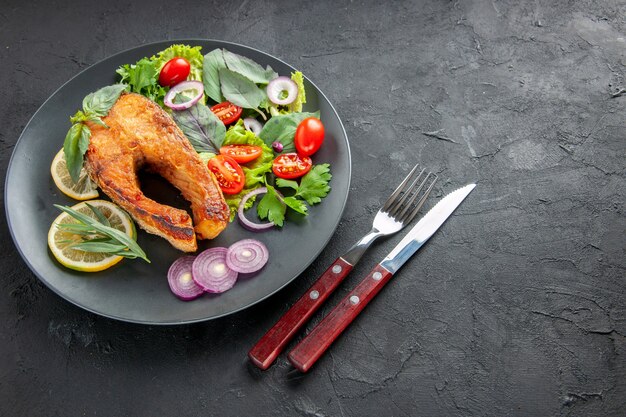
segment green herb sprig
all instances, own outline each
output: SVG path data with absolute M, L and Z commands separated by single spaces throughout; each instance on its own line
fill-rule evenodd
M 145 253 L 135 241 L 125 233 L 112 227 L 108 220 L 98 208 L 86 203 L 95 215 L 96 219 L 79 212 L 69 207 L 54 204 L 54 206 L 72 216 L 78 223 L 61 223 L 56 226 L 62 230 L 79 236 L 81 240 L 77 242 L 72 242 L 69 246 L 74 249 L 89 252 L 105 253 L 120 256 L 131 259 L 140 258 L 150 263 L 150 261 Z
M 73 181 L 77 183 L 83 165 L 84 155 L 88 147 L 91 135 L 91 131 L 85 122 L 90 121 L 108 128 L 101 118 L 107 115 L 109 110 L 114 104 L 122 93 L 127 90 L 128 86 L 120 84 L 116 84 L 99 89 L 95 92 L 91 93 L 84 98 L 82 103 L 83 109 L 78 111 L 70 118 L 71 126 L 65 138 L 63 147 L 68 170 Z

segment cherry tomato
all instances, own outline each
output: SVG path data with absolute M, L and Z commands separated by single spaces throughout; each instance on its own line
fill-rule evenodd
M 246 145 L 227 145 L 220 148 L 220 154 L 225 155 L 232 157 L 235 161 L 241 164 L 249 162 L 259 157 L 262 153 L 262 149 L 260 146 Z
M 190 64 L 186 59 L 179 57 L 175 57 L 167 62 L 163 67 L 159 75 L 159 85 L 171 87 L 187 79 L 190 73 L 191 68 Z
M 226 125 L 228 125 L 238 120 L 242 112 L 242 108 L 231 103 L 227 101 L 225 101 L 214 106 L 209 109 Z
M 300 177 L 309 172 L 312 166 L 312 160 L 307 156 L 298 155 L 297 153 L 285 153 L 276 157 L 273 163 L 273 171 L 276 176 L 286 179 L 292 179 Z
M 320 147 L 322 145 L 325 133 L 323 124 L 320 119 L 313 117 L 309 117 L 301 121 L 296 130 L 294 141 L 298 153 L 305 156 L 309 156 L 315 153 Z
M 218 155 L 208 161 L 208 168 L 215 176 L 219 184 L 221 189 L 224 194 L 236 194 L 242 191 L 245 184 L 245 177 L 241 166 L 232 158 L 226 155 Z

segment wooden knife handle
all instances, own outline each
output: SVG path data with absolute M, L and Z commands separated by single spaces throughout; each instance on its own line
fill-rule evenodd
M 378 264 L 354 289 L 289 353 L 288 358 L 293 365 L 302 372 L 307 372 L 337 338 L 348 326 L 391 278 L 393 274 Z
M 270 366 L 297 332 L 310 318 L 351 271 L 353 266 L 340 256 L 319 278 L 307 291 L 279 320 L 257 343 L 248 353 L 250 360 L 258 367 L 265 370 Z

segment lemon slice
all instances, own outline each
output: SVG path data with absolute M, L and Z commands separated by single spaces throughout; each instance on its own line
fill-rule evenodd
M 84 167 L 81 169 L 78 182 L 74 183 L 67 168 L 66 160 L 65 159 L 63 149 L 61 149 L 56 155 L 52 162 L 50 170 L 54 182 L 61 192 L 70 197 L 77 200 L 87 200 L 95 198 L 99 196 L 96 183 L 92 181 Z
M 124 257 L 105 253 L 87 252 L 69 247 L 71 243 L 80 241 L 78 235 L 59 229 L 57 225 L 63 223 L 74 223 L 78 222 L 70 215 L 64 212 L 53 221 L 48 234 L 48 245 L 52 253 L 61 264 L 71 269 L 86 272 L 94 272 L 106 269 L 118 263 Z M 87 203 L 100 210 L 107 219 L 112 227 L 124 232 L 132 238 L 136 240 L 136 230 L 134 224 L 128 214 L 116 205 L 104 200 L 94 200 L 87 202 L 82 202 L 71 208 L 90 217 L 97 218 Z

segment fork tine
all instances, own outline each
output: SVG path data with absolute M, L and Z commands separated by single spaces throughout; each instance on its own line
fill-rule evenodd
M 397 212 L 407 205 L 406 201 L 411 195 L 415 189 L 417 184 L 422 184 L 429 174 L 425 173 L 425 169 L 422 169 L 418 176 L 417 176 L 403 192 L 399 198 L 394 201 L 388 211 L 388 214 L 393 217 L 397 217 Z M 422 179 L 425 174 L 426 177 Z
M 408 210 L 412 202 L 406 206 L 401 214 L 398 219 L 401 223 L 406 224 L 410 223 L 415 216 L 419 211 L 425 202 L 431 192 L 438 177 L 436 174 L 429 173 L 420 187 L 420 190 L 428 180 L 428 178 L 432 176 L 433 178 L 425 192 L 421 196 L 416 206 L 412 210 Z M 413 201 L 419 194 L 419 190 L 412 199 Z
M 387 211 L 391 205 L 395 200 L 399 194 L 403 191 L 404 188 L 418 168 L 419 167 L 419 163 L 417 163 L 405 178 L 398 186 L 394 191 L 389 197 L 381 209 L 381 211 Z
M 410 189 L 406 193 L 403 198 L 393 212 L 390 212 L 390 215 L 395 218 L 399 221 L 406 213 L 420 194 L 427 182 L 430 177 L 431 173 L 427 173 L 422 180 L 422 175 L 423 171 L 417 179 L 413 183 Z M 407 201 L 403 201 L 411 195 L 413 196 Z

